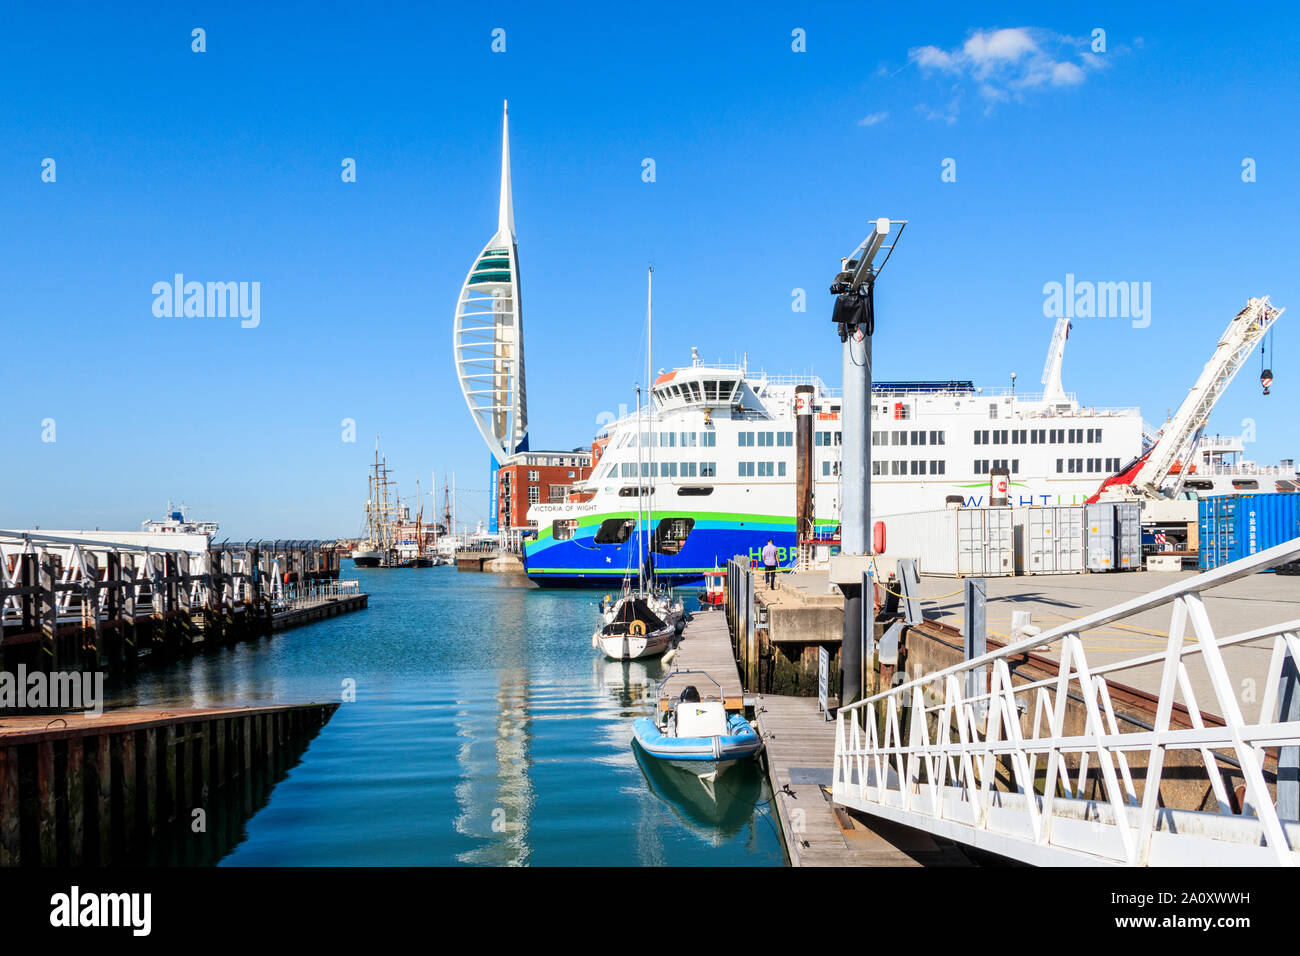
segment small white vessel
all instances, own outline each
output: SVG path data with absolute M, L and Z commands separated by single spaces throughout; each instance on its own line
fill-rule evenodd
M 702 697 L 696 685 L 685 686 L 679 695 L 664 702 L 666 706 L 658 711 L 659 721 L 648 717 L 637 718 L 633 724 L 635 743 L 649 756 L 670 765 L 692 772 L 703 778 L 714 778 L 722 772 L 758 754 L 763 748 L 762 740 L 749 722 L 739 713 L 727 714 L 717 681 L 702 671 L 681 670 L 671 673 L 660 686 L 669 679 L 687 674 L 697 674 L 717 687 L 718 693 Z
M 612 610 L 612 619 L 603 623 L 593 634 L 592 643 L 608 658 L 615 660 L 633 660 L 661 655 L 671 646 L 676 633 L 675 625 L 661 617 L 652 607 L 646 595 L 633 593 L 619 599 Z

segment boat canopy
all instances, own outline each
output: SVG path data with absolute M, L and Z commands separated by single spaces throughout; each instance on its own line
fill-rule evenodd
M 668 626 L 651 608 L 646 598 L 638 596 L 623 600 L 616 609 L 614 619 L 602 629 L 602 633 L 611 634 L 625 634 L 631 622 L 638 621 L 644 625 L 647 633 L 654 633 Z

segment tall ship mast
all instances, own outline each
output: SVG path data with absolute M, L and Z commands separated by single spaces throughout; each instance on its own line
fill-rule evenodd
M 381 459 L 376 441 L 374 461 L 368 479 L 368 495 L 366 503 L 365 540 L 353 553 L 353 560 L 357 567 L 373 567 L 390 566 L 393 556 L 392 524 L 394 513 L 389 491 L 390 482 L 386 459 Z

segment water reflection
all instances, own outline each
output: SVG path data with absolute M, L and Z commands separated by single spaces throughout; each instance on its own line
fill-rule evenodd
M 116 704 L 167 707 L 226 706 L 339 699 L 342 681 L 355 681 L 356 700 L 342 705 L 299 761 L 270 776 L 259 793 L 222 816 L 206 850 L 183 844 L 168 860 L 231 865 L 491 865 L 782 864 L 784 853 L 766 823 L 753 818 L 747 780 L 733 812 L 697 806 L 700 794 L 672 788 L 638 767 L 632 744 L 632 720 L 653 712 L 656 685 L 666 671 L 661 661 L 608 662 L 590 644 L 600 594 L 526 589 L 498 575 L 459 573 L 453 568 L 418 570 L 348 570 L 371 596 L 369 610 L 141 672 L 109 691 Z M 747 799 L 751 809 L 751 830 L 736 822 Z
M 707 779 L 649 756 L 638 746 L 634 745 L 635 758 L 643 773 L 651 792 L 669 808 L 673 815 L 697 837 L 710 846 L 721 846 L 752 826 L 757 812 L 771 797 L 770 788 L 756 761 L 750 760 L 729 769 L 714 779 Z

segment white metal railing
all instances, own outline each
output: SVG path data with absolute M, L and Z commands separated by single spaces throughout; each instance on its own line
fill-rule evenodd
M 1256 555 L 1157 590 L 959 664 L 910 681 L 838 711 L 832 797 L 836 803 L 1030 863 L 1150 865 L 1295 865 L 1300 862 L 1300 823 L 1280 817 L 1264 776 L 1265 749 L 1300 746 L 1300 720 L 1281 716 L 1278 689 L 1286 664 L 1300 668 L 1300 618 L 1220 637 L 1212 629 L 1201 592 L 1300 557 L 1300 537 Z M 1099 666 L 1089 665 L 1082 634 L 1166 604 L 1172 611 L 1165 650 Z M 1172 810 L 1161 806 L 1159 792 L 1167 752 L 1190 751 L 1203 763 L 1216 811 Z M 1162 669 L 1155 718 L 1150 729 L 1116 714 L 1109 687 L 1116 674 L 1156 665 Z M 1223 655 L 1224 648 L 1249 645 L 1269 650 L 1271 657 L 1256 716 L 1247 718 Z M 1012 659 L 1056 643 L 1061 644 L 1058 676 L 1014 684 Z M 1206 725 L 1186 665 L 1198 656 L 1208 676 L 1213 698 L 1206 712 L 1221 714 L 1223 726 Z M 1219 764 L 1234 761 L 1245 787 L 1245 813 L 1234 814 Z M 1067 731 L 1067 704 L 1085 709 L 1082 732 Z M 1190 727 L 1173 729 L 1170 719 L 1176 702 L 1186 705 Z M 999 771 L 1011 779 L 1012 790 L 998 790 L 994 780 Z

